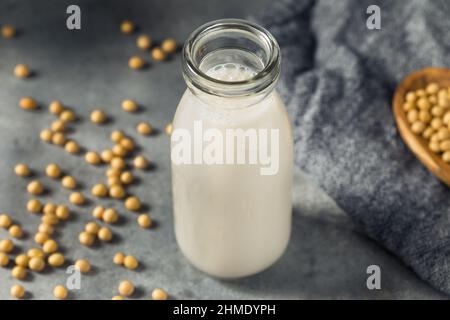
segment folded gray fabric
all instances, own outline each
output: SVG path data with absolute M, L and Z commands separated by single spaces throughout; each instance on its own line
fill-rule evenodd
M 286 102 L 293 122 L 297 164 L 317 180 L 320 184 L 369 236 L 397 255 L 421 277 L 443 292 L 450 293 L 450 266 L 447 262 L 450 256 L 450 190 L 427 171 L 404 144 L 397 132 L 391 109 L 391 99 L 396 86 L 405 75 L 417 69 L 430 66 L 448 66 L 450 59 L 450 2 L 446 0 L 370 1 L 353 0 L 327 1 L 291 0 L 273 5 L 268 12 L 257 18 L 258 22 L 267 27 L 279 41 L 283 55 L 283 69 L 279 89 Z M 370 30 L 366 27 L 367 7 L 374 4 L 381 8 L 381 30 Z

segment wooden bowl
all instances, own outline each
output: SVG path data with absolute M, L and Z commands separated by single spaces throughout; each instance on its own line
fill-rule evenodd
M 401 136 L 405 143 L 423 164 L 437 177 L 450 187 L 450 164 L 443 161 L 440 155 L 436 154 L 430 150 L 426 139 L 413 133 L 407 120 L 406 113 L 403 109 L 406 93 L 412 90 L 424 89 L 428 83 L 434 82 L 446 87 L 450 87 L 450 69 L 442 68 L 436 68 L 433 67 L 420 70 L 409 75 L 400 83 L 395 92 L 393 99 L 393 113 Z

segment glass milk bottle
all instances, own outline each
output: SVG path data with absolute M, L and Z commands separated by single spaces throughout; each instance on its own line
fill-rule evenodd
M 282 100 L 274 88 L 280 72 L 280 50 L 276 41 L 268 31 L 257 25 L 241 20 L 217 20 L 202 26 L 193 32 L 183 48 L 183 75 L 188 87 L 180 101 L 174 118 L 171 139 L 172 180 L 175 233 L 178 244 L 182 252 L 195 267 L 211 275 L 222 278 L 237 278 L 257 273 L 272 265 L 284 252 L 290 237 L 292 208 L 293 146 L 290 123 Z

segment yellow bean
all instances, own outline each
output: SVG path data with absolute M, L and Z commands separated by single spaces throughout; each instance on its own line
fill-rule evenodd
M 162 42 L 161 47 L 163 51 L 170 54 L 175 52 L 177 49 L 177 45 L 175 39 L 171 38 L 167 38 Z M 408 96 L 407 94 L 407 98 L 408 100 Z M 411 98 L 410 96 L 409 98 Z
M 59 285 L 55 287 L 53 291 L 53 294 L 55 298 L 62 300 L 66 299 L 68 295 L 68 290 L 64 287 L 65 286 Z
M 163 290 L 159 288 L 157 288 L 152 291 L 152 299 L 155 300 L 167 300 L 168 298 L 168 294 Z
M 119 293 L 124 296 L 131 296 L 134 292 L 135 288 L 132 282 L 131 282 L 127 280 L 121 282 L 118 288 Z
M 135 28 L 135 26 L 133 22 L 129 20 L 126 20 L 122 22 L 120 26 L 120 29 L 123 34 L 127 34 L 128 35 L 133 33 Z
M 150 37 L 146 35 L 141 35 L 137 38 L 136 43 L 137 47 L 143 50 L 147 50 L 151 47 L 152 41 Z

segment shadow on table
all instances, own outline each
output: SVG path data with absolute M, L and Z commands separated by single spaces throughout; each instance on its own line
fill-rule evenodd
M 390 299 L 415 298 L 431 297 L 436 299 L 443 296 L 419 279 L 416 275 L 393 256 L 358 231 L 353 224 L 345 216 L 327 218 L 303 215 L 299 210 L 294 209 L 292 234 L 288 248 L 282 258 L 266 271 L 251 277 L 233 281 L 218 281 L 228 288 L 259 295 L 263 298 L 274 298 L 279 299 L 296 297 L 301 299 L 366 298 Z M 382 290 L 368 290 L 366 284 L 368 275 L 366 271 L 368 266 L 374 264 L 379 265 L 382 273 Z

